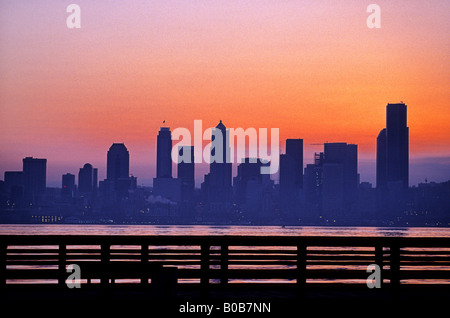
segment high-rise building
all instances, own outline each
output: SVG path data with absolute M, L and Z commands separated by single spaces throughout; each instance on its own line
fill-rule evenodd
M 78 189 L 79 193 L 83 195 L 86 194 L 94 194 L 96 193 L 97 185 L 97 168 L 93 168 L 92 164 L 87 163 L 82 167 L 84 168 L 80 168 L 78 176 Z
M 74 197 L 75 189 L 75 175 L 68 173 L 63 175 L 62 176 L 62 182 L 61 197 L 66 201 L 71 199 Z
M 14 187 L 23 187 L 23 172 L 21 171 L 5 171 L 4 174 L 5 188 L 7 192 L 11 192 Z
M 404 188 L 409 187 L 409 128 L 407 125 L 407 106 L 403 103 L 398 103 L 394 104 L 387 104 L 386 109 L 386 128 L 381 131 L 377 138 L 377 188 L 385 188 L 391 185 L 399 184 Z
M 386 127 L 380 131 L 380 132 L 377 138 L 377 142 L 376 165 L 376 182 L 377 188 L 385 188 L 387 185 L 387 169 L 386 167 L 387 163 L 386 150 L 387 152 L 386 141 Z
M 27 157 L 23 159 L 23 177 L 24 193 L 24 197 L 28 200 L 35 201 L 45 194 L 46 190 L 46 167 L 47 159 L 40 159 L 31 157 Z
M 329 186 L 325 183 L 331 180 L 326 174 L 327 170 L 330 172 L 333 178 L 341 175 L 338 169 L 334 166 L 329 169 L 325 169 L 325 165 L 330 164 L 337 165 L 335 164 L 342 165 L 342 181 L 334 180 L 331 182 L 334 184 L 342 184 L 343 194 L 343 202 L 347 205 L 355 201 L 358 186 L 357 157 L 357 145 L 344 143 L 324 143 L 323 178 L 323 183 L 324 191 Z
M 286 155 L 292 157 L 294 161 L 294 169 L 292 172 L 294 176 L 294 182 L 296 187 L 301 188 L 303 187 L 303 139 L 286 139 Z
M 4 183 L 5 189 L 9 194 L 9 198 L 15 201 L 20 199 L 23 198 L 23 172 L 21 171 L 5 171 L 4 176 Z
M 296 170 L 296 164 L 295 159 L 291 156 L 287 154 L 281 154 L 280 157 L 280 183 L 279 181 L 280 187 L 280 195 L 290 197 L 288 198 L 292 199 L 295 192 L 296 178 L 294 171 Z
M 344 188 L 344 165 L 341 163 L 325 163 L 322 167 L 322 212 L 328 217 L 338 217 L 342 216 L 345 209 L 345 204 L 344 197 L 345 193 Z
M 113 144 L 108 151 L 107 156 L 107 180 L 112 181 L 116 181 L 123 178 L 129 178 L 129 153 L 126 147 L 123 143 L 113 143 Z
M 177 169 L 177 177 L 181 183 L 181 192 L 182 200 L 187 201 L 191 200 L 193 196 L 194 192 L 195 184 L 195 173 L 194 150 L 194 146 L 180 146 L 178 150 L 179 155 Z M 182 158 L 189 158 L 185 163 Z
M 244 162 L 238 165 L 237 170 L 237 175 L 234 179 L 234 183 L 233 185 L 235 189 L 236 198 L 238 203 L 245 203 L 247 194 L 247 186 L 250 181 L 254 181 L 254 184 L 259 185 L 257 184 L 262 184 L 263 176 L 260 171 L 262 164 L 259 159 L 254 162 L 251 161 L 250 158 L 244 158 Z
M 223 203 L 230 202 L 232 190 L 232 164 L 230 158 L 230 149 L 229 132 L 221 120 L 214 130 L 212 130 L 211 153 L 211 159 L 209 177 L 207 178 L 208 182 L 206 186 L 208 192 L 207 197 L 210 202 Z
M 107 153 L 107 178 L 104 180 L 99 182 L 99 192 L 102 198 L 105 200 L 113 201 L 122 199 L 128 195 L 128 190 L 132 189 L 136 183 L 136 179 L 129 176 L 129 153 L 126 147 L 123 143 L 113 143 Z M 93 193 L 95 195 L 97 191 L 97 169 L 94 168 L 92 173 Z
M 323 152 L 314 154 L 314 164 L 307 164 L 304 171 L 304 185 L 305 195 L 306 201 L 313 204 L 318 207 L 319 207 L 321 203 L 322 193 L 322 185 L 323 163 L 323 159 L 324 155 Z
M 237 166 L 237 175 L 233 180 L 233 185 L 236 201 L 240 206 L 241 210 L 245 213 L 246 217 L 254 220 L 270 216 L 272 204 L 272 196 L 273 182 L 268 174 L 261 174 L 261 167 L 270 165 L 270 162 L 262 162 L 261 159 L 255 158 L 243 158 L 243 162 Z
M 397 104 L 388 104 L 386 108 L 386 160 L 387 182 L 401 182 L 406 189 L 409 185 L 409 129 L 407 126 L 407 106 L 402 103 Z
M 280 208 L 290 216 L 299 216 L 301 208 L 300 196 L 303 185 L 303 139 L 286 139 L 286 153 L 280 155 L 279 194 Z
M 156 173 L 157 178 L 172 178 L 172 161 L 171 157 L 172 145 L 172 141 L 171 132 L 169 127 L 161 127 L 157 137 L 157 175 Z
M 178 202 L 182 200 L 182 180 L 177 178 L 172 178 L 172 160 L 171 156 L 172 150 L 172 139 L 171 132 L 169 127 L 161 127 L 157 137 L 157 157 L 156 178 L 153 179 L 153 194 L 170 200 L 171 201 Z

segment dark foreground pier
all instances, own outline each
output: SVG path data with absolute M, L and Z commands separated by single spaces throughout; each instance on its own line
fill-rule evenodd
M 190 301 L 227 299 L 244 300 L 347 298 L 371 299 L 416 298 L 450 299 L 450 238 L 370 237 L 230 236 L 100 236 L 12 235 L 0 237 L 0 287 L 10 299 L 44 298 L 59 299 L 140 299 Z

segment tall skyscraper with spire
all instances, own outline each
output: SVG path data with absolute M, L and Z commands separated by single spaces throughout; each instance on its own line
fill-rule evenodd
M 157 151 L 156 174 L 156 178 L 153 179 L 153 194 L 170 200 L 176 202 L 181 201 L 181 179 L 175 178 L 172 177 L 172 139 L 171 132 L 169 127 L 161 127 L 157 136 Z
M 169 127 L 161 127 L 158 134 L 157 139 L 157 172 L 156 174 L 157 178 L 172 178 L 172 158 L 171 160 L 172 143 L 171 132 Z
M 232 191 L 232 165 L 230 155 L 230 140 L 229 131 L 220 119 L 219 124 L 212 130 L 211 153 L 211 157 L 210 170 L 209 174 L 205 176 L 205 182 L 203 187 L 206 192 L 207 200 L 211 203 L 225 203 L 230 202 Z

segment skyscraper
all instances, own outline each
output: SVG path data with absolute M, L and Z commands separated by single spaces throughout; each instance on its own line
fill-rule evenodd
M 386 168 L 387 160 L 386 153 L 387 149 L 386 144 L 386 127 L 380 131 L 380 132 L 377 138 L 377 143 L 376 166 L 376 182 L 377 188 L 385 188 L 387 185 L 387 172 Z
M 230 158 L 230 140 L 229 131 L 220 119 L 219 125 L 212 129 L 211 145 L 210 172 L 204 176 L 204 181 L 201 186 L 204 198 L 210 205 L 210 209 L 217 213 L 226 207 L 226 203 L 230 203 L 232 192 L 232 164 Z
M 386 160 L 387 182 L 396 182 L 401 181 L 404 187 L 409 187 L 409 129 L 407 126 L 407 106 L 401 102 L 397 104 L 388 104 L 386 108 Z
M 161 127 L 157 137 L 157 157 L 156 178 L 153 179 L 153 194 L 156 196 L 160 196 L 169 200 L 178 202 L 182 200 L 182 183 L 181 179 L 176 178 L 172 178 L 172 160 L 171 156 L 172 148 L 172 139 L 171 132 L 169 127 Z
M 290 156 L 294 161 L 294 169 L 292 172 L 294 176 L 294 182 L 296 187 L 301 188 L 303 187 L 303 139 L 286 139 L 286 155 Z
M 84 168 L 80 168 L 78 176 L 78 190 L 80 194 L 95 194 L 97 186 L 97 169 L 92 166 L 91 164 L 87 163 L 82 167 Z
M 11 192 L 11 190 L 15 187 L 19 187 L 23 188 L 23 172 L 21 171 L 5 171 L 4 174 L 5 188 L 7 192 Z
M 344 143 L 324 143 L 323 180 L 323 185 L 324 195 L 326 195 L 326 190 L 328 187 L 328 181 L 332 184 L 331 188 L 335 190 L 335 185 L 341 184 L 343 198 L 342 203 L 347 206 L 355 201 L 358 184 L 357 159 L 357 145 Z M 339 177 L 342 176 L 342 180 L 335 180 L 335 178 Z M 340 198 L 335 202 L 341 202 Z
M 215 159 L 210 164 L 209 191 L 209 200 L 215 202 L 226 202 L 231 199 L 232 183 L 232 164 L 230 158 L 230 150 L 229 133 L 222 121 L 221 120 L 214 130 L 213 128 L 212 137 L 212 142 L 211 157 Z M 218 138 L 219 135 L 222 138 Z
M 280 195 L 293 200 L 293 196 L 295 193 L 296 177 L 294 172 L 296 171 L 296 164 L 295 159 L 287 154 L 281 154 L 280 157 Z
M 123 178 L 129 178 L 129 153 L 126 147 L 123 143 L 113 143 L 108 151 L 107 156 L 107 180 L 112 181 L 116 181 Z
M 74 197 L 75 187 L 75 175 L 68 173 L 63 175 L 62 176 L 62 185 L 61 196 L 63 200 L 68 201 Z
M 195 183 L 195 173 L 194 150 L 194 146 L 180 146 L 178 150 L 179 158 L 177 168 L 177 177 L 181 183 L 181 192 L 182 200 L 187 201 L 191 200 L 194 193 Z M 188 157 L 190 158 L 188 162 L 181 161 L 184 156 L 184 158 Z
M 387 104 L 386 109 L 386 128 L 381 131 L 377 138 L 377 188 L 381 188 L 395 184 L 400 184 L 404 188 L 409 187 L 409 127 L 407 127 L 407 106 L 403 103 Z
M 45 194 L 46 190 L 46 167 L 47 159 L 40 159 L 29 157 L 23 158 L 23 174 L 24 196 L 25 198 L 32 201 L 39 200 L 40 197 Z
M 281 209 L 290 216 L 298 216 L 300 212 L 300 192 L 303 187 L 303 139 L 286 139 L 286 153 L 280 155 L 280 173 L 279 177 L 280 205 Z
M 23 172 L 21 171 L 5 171 L 4 176 L 4 181 L 5 189 L 9 194 L 11 199 L 13 200 L 17 200 L 23 198 Z
M 323 152 L 314 154 L 314 164 L 307 164 L 304 170 L 304 183 L 305 197 L 307 202 L 312 204 L 317 207 L 319 207 L 321 203 L 322 193 L 322 189 L 323 159 L 324 155 Z
M 172 145 L 172 141 L 171 132 L 169 127 L 161 127 L 157 137 L 157 175 L 156 173 L 157 178 L 172 178 L 172 161 L 171 157 Z
M 253 221 L 270 216 L 272 205 L 272 194 L 273 182 L 268 174 L 261 174 L 261 166 L 270 166 L 270 162 L 263 162 L 257 158 L 243 158 L 243 162 L 238 165 L 237 170 L 237 176 L 233 179 L 233 183 L 235 198 L 246 218 Z
M 259 184 L 262 184 L 263 176 L 260 171 L 262 164 L 259 158 L 256 162 L 252 162 L 249 158 L 244 158 L 244 162 L 241 163 L 237 168 L 237 175 L 234 179 L 234 183 L 233 185 L 235 188 L 237 202 L 241 204 L 245 203 L 247 192 L 247 187 L 249 182 L 254 181 L 253 185 L 255 186 Z

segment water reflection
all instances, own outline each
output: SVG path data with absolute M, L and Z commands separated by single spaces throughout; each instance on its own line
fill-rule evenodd
M 357 236 L 380 237 L 398 237 L 402 236 L 411 237 L 450 237 L 450 228 L 427 228 L 423 227 L 409 228 L 358 227 L 334 227 L 312 226 L 228 226 L 178 225 L 94 225 L 90 224 L 82 225 L 69 225 L 55 224 L 51 225 L 29 224 L 25 225 L 11 224 L 2 224 L 0 227 L 0 235 L 226 235 L 249 236 Z

